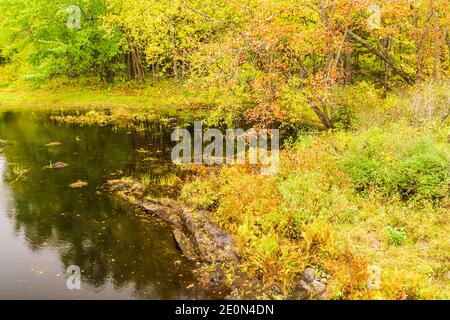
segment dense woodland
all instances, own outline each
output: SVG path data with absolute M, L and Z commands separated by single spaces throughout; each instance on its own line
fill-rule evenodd
M 151 104 L 207 110 L 206 122 L 211 126 L 240 125 L 282 129 L 284 143 L 279 174 L 261 177 L 245 166 L 226 166 L 218 168 L 194 168 L 183 182 L 176 177 L 159 180 L 162 185 L 177 190 L 177 198 L 195 208 L 209 210 L 214 223 L 232 235 L 242 259 L 242 270 L 261 281 L 265 288 L 275 288 L 279 298 L 293 297 L 295 284 L 306 267 L 312 267 L 323 277 L 329 299 L 449 299 L 449 231 L 450 51 L 450 4 L 448 0 L 142 0 L 52 0 L 46 1 L 0 0 L 0 97 L 5 100 L 25 87 L 45 91 L 32 91 L 35 97 L 76 92 L 77 102 L 99 102 L 99 89 L 109 93 L 103 105 L 111 106 L 123 96 L 121 108 L 112 108 L 106 119 L 98 109 L 66 121 L 72 124 L 109 124 L 118 119 L 138 119 L 149 110 L 145 99 L 154 99 Z M 367 287 L 368 271 L 372 265 L 381 267 L 382 286 L 373 290 Z M 140 189 L 150 188 L 151 177 L 132 177 Z M 143 110 L 135 111 L 122 105 L 139 100 Z M 235 270 L 228 270 L 230 280 Z
M 327 128 L 333 128 L 339 120 L 330 97 L 342 86 L 366 81 L 386 90 L 430 80 L 448 79 L 450 50 L 449 3 L 445 0 L 416 1 L 402 0 L 376 2 L 363 0 L 351 1 L 216 1 L 155 1 L 145 0 L 129 1 L 113 0 L 77 1 L 31 1 L 3 0 L 0 4 L 3 16 L 0 25 L 0 63 L 15 65 L 11 78 L 25 77 L 30 80 L 41 81 L 57 77 L 76 79 L 94 77 L 108 83 L 134 80 L 150 83 L 169 78 L 176 82 L 190 81 L 203 88 L 217 86 L 235 93 L 246 112 L 246 117 L 259 123 L 277 122 L 284 114 L 283 106 L 287 100 L 301 97 Z M 72 8 L 75 3 L 80 10 Z

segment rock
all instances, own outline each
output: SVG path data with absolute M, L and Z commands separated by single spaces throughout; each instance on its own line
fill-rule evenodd
M 305 281 L 301 280 L 297 282 L 292 289 L 290 295 L 290 299 L 295 300 L 305 300 L 309 298 L 309 294 L 310 288 L 308 284 Z
M 210 219 L 210 212 L 199 210 L 191 210 L 178 201 L 166 198 L 155 200 L 143 199 L 139 185 L 131 181 L 122 179 L 123 180 L 108 180 L 108 189 L 114 192 L 128 202 L 147 213 L 157 216 L 171 224 L 173 235 L 183 255 L 192 261 L 196 261 L 197 267 L 193 272 L 201 288 L 223 293 L 222 298 L 231 299 L 274 299 L 282 294 L 281 290 L 275 286 L 267 289 L 263 286 L 261 281 L 239 270 L 239 257 L 231 236 L 213 224 Z M 222 266 L 230 266 L 233 271 L 233 283 L 229 283 L 229 278 L 225 273 L 226 268 Z
M 380 250 L 381 248 L 381 242 L 377 239 L 371 236 L 368 237 L 370 238 L 368 238 L 373 249 L 374 248 L 376 250 Z
M 184 256 L 185 256 L 190 260 L 196 260 L 198 257 L 197 253 L 194 246 L 192 242 L 188 240 L 181 230 L 177 229 L 173 229 L 172 232 L 177 243 Z
M 312 283 L 316 278 L 316 272 L 313 268 L 307 267 L 305 270 L 303 277 L 303 280 L 307 283 Z
M 238 256 L 231 237 L 210 222 L 209 213 L 205 211 L 191 210 L 174 200 L 168 199 L 150 200 L 144 199 L 136 201 L 135 196 L 140 193 L 139 186 L 136 186 L 131 182 L 120 180 L 109 180 L 108 183 L 110 189 L 126 200 L 133 203 L 137 207 L 148 213 L 155 215 L 172 225 L 174 237 L 183 253 L 188 259 L 209 263 L 238 261 Z
M 291 291 L 290 298 L 296 300 L 302 300 L 313 299 L 326 300 L 326 287 L 323 283 L 318 280 L 314 280 L 313 282 L 309 284 L 302 280 L 299 280 L 295 285 Z
M 135 183 L 131 180 L 117 179 L 107 180 L 107 182 L 109 190 L 117 193 L 123 197 L 124 199 L 129 194 L 142 193 L 144 190 L 143 186 Z
M 289 295 L 291 299 L 298 300 L 315 299 L 324 300 L 327 298 L 326 293 L 326 281 L 318 277 L 316 270 L 310 267 L 307 267 L 302 277 L 302 279 L 295 283 Z
M 256 279 L 241 271 L 236 271 L 234 275 L 232 289 L 228 296 L 225 297 L 225 299 L 230 300 L 265 300 L 274 299 L 276 290 L 274 285 L 268 290 L 264 289 L 262 282 Z
M 318 298 L 322 297 L 322 296 L 326 291 L 326 286 L 322 282 L 318 280 L 314 280 L 311 285 L 312 285 L 313 290 L 312 291 L 313 295 L 318 297 Z
M 186 208 L 182 208 L 180 217 L 181 225 L 185 228 L 186 236 L 190 238 L 195 245 L 198 254 L 202 261 L 211 263 L 215 262 L 236 261 L 237 257 L 236 251 L 231 237 L 215 226 L 209 221 L 208 212 L 204 211 L 192 211 Z

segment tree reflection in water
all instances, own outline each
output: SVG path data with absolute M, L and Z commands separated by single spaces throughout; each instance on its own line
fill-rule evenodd
M 5 112 L 0 114 L 0 138 L 11 142 L 4 144 L 2 153 L 9 164 L 16 163 L 29 169 L 24 179 L 10 185 L 14 209 L 9 215 L 17 234 L 23 231 L 26 246 L 34 253 L 49 248 L 58 252 L 59 261 L 47 262 L 62 264 L 63 271 L 71 264 L 81 266 L 83 283 L 88 283 L 95 292 L 110 285 L 116 290 L 132 285 L 137 297 L 173 299 L 190 296 L 189 290 L 184 288 L 193 281 L 190 271 L 192 265 L 181 256 L 168 226 L 155 218 L 143 216 L 132 209 L 100 192 L 97 188 L 115 175 L 135 175 L 141 172 L 149 172 L 155 175 L 168 174 L 171 168 L 170 159 L 170 129 L 160 125 L 151 125 L 143 132 L 116 131 L 108 127 L 71 127 L 50 122 L 46 113 L 29 113 Z M 149 150 L 148 156 L 155 157 L 155 161 L 142 161 L 142 156 L 134 151 L 142 147 Z M 69 163 L 68 167 L 61 169 L 44 169 L 51 161 Z M 66 186 L 80 179 L 90 184 L 82 189 L 71 189 Z M 60 141 L 61 145 L 53 147 L 44 146 L 53 141 Z M 13 253 L 0 259 L 15 259 Z M 3 178 L 8 179 L 6 172 Z

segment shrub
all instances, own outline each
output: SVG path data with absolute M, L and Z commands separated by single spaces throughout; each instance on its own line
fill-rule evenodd
M 404 199 L 411 199 L 418 200 L 427 199 L 433 201 L 445 196 L 448 179 L 448 167 L 449 169 L 448 157 L 444 152 L 435 147 L 429 139 L 421 139 L 411 146 L 413 147 L 405 154 L 404 158 L 398 160 L 395 166 L 390 167 L 386 173 L 385 182 L 386 186 L 389 191 L 398 193 Z
M 190 205 L 197 209 L 211 209 L 214 205 L 218 199 L 218 195 L 212 183 L 208 180 L 202 181 L 198 179 L 190 183 L 184 185 L 181 192 L 180 199 Z
M 371 84 L 365 82 L 361 82 L 351 86 L 337 86 L 326 92 L 327 100 L 327 105 L 331 110 L 332 119 L 334 123 L 334 127 L 340 129 L 353 129 L 359 127 L 369 127 L 374 124 L 379 124 L 383 122 L 384 115 L 382 111 L 387 101 L 383 99 L 382 93 Z M 281 95 L 285 122 L 295 126 L 304 125 L 310 125 L 321 126 L 317 116 L 312 110 L 310 103 L 307 98 L 308 95 L 317 95 L 310 88 L 302 86 L 300 80 L 293 78 L 283 90 Z
M 385 102 L 382 98 L 382 93 L 374 87 L 375 86 L 364 81 L 352 86 L 337 87 L 332 94 L 332 99 L 334 114 L 335 127 L 341 129 L 352 129 L 359 126 L 368 127 L 374 123 L 380 123 L 383 115 L 381 110 Z M 373 123 L 365 123 L 370 121 Z
M 431 135 L 426 135 L 411 127 L 402 124 L 391 126 L 383 129 L 379 128 L 371 129 L 352 139 L 346 152 L 341 162 L 342 167 L 352 178 L 358 191 L 366 191 L 374 187 L 387 194 L 400 196 L 402 200 L 409 201 L 427 200 L 433 202 L 437 201 L 445 196 L 449 182 L 448 178 L 449 164 L 448 147 L 440 144 Z
M 284 229 L 286 234 L 289 238 L 296 239 L 300 238 L 304 229 L 304 225 L 318 219 L 322 218 L 329 221 L 332 221 L 338 218 L 347 210 L 349 203 L 346 197 L 338 187 L 330 183 L 325 175 L 318 172 L 308 172 L 301 175 L 291 177 L 279 184 L 279 190 L 283 200 L 280 207 L 283 213 L 288 219 L 289 222 Z
M 402 228 L 395 228 L 388 226 L 386 229 L 387 234 L 390 245 L 391 244 L 396 245 L 394 246 L 399 246 L 407 240 L 407 236 L 406 231 Z

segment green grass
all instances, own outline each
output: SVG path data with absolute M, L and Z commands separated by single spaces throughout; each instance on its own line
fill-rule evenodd
M 128 83 L 109 86 L 93 82 L 89 84 L 67 81 L 50 82 L 37 88 L 24 84 L 12 86 L 0 86 L 0 108 L 4 109 L 15 108 L 53 108 L 57 107 L 68 108 L 117 108 L 171 110 L 171 111 L 200 110 L 208 109 L 220 103 L 227 97 L 219 90 L 203 90 L 185 85 L 178 85 L 170 81 L 163 82 L 156 84 L 148 84 Z

